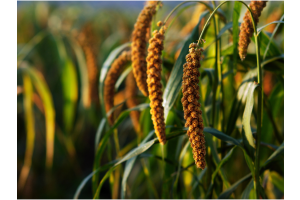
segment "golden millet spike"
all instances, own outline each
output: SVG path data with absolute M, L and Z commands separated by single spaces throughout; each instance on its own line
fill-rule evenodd
M 241 60 L 244 60 L 247 54 L 247 49 L 253 35 L 254 31 L 250 13 L 248 9 L 243 19 L 243 23 L 241 24 L 239 38 L 238 46 L 239 54 Z M 249 6 L 252 12 L 255 25 L 257 25 L 260 16 L 263 9 L 266 5 L 266 1 L 251 1 L 251 4 L 250 2 Z
M 89 92 L 88 96 L 85 101 L 84 99 L 84 105 L 89 108 L 92 101 L 96 106 L 99 106 L 98 85 L 98 77 L 99 71 L 97 66 L 96 47 L 96 37 L 91 25 L 90 24 L 86 24 L 81 30 L 77 36 L 77 39 L 83 50 L 86 58 L 87 69 L 88 73 L 88 79 L 89 87 L 88 92 Z
M 149 40 L 148 55 L 146 60 L 147 62 L 147 82 L 151 109 L 150 111 L 155 131 L 160 143 L 164 145 L 166 142 L 165 126 L 164 115 L 164 109 L 162 105 L 163 100 L 162 97 L 161 71 L 162 69 L 161 65 L 162 63 L 161 56 L 163 48 L 163 43 L 164 37 L 165 27 L 161 27 L 160 31 L 155 30 L 153 33 L 153 37 Z
M 200 67 L 200 63 L 201 53 L 203 49 L 197 47 L 197 43 L 191 43 L 189 47 L 189 52 L 186 56 L 186 62 L 183 66 L 183 72 L 182 90 L 183 96 L 181 100 L 183 106 L 184 114 L 184 119 L 186 119 L 185 127 L 189 128 L 187 132 L 191 146 L 193 150 L 193 157 L 195 161 L 197 168 L 204 169 L 206 164 L 205 159 L 206 152 L 204 135 L 203 131 L 204 127 L 203 123 L 202 114 L 199 101 L 200 96 L 199 95 L 199 79 L 200 73 L 198 69 Z
M 115 84 L 119 76 L 123 69 L 130 61 L 131 56 L 131 52 L 129 51 L 123 51 L 114 61 L 111 66 L 107 74 L 104 85 L 104 100 L 106 112 L 108 112 L 113 108 L 114 104 L 114 96 Z M 114 123 L 114 113 L 112 113 L 109 117 L 108 115 L 108 120 L 111 125 Z
M 138 87 L 143 94 L 144 96 L 148 96 L 147 81 L 146 83 L 147 77 L 146 69 L 147 71 L 146 55 L 147 51 L 146 46 L 147 42 L 146 38 L 147 34 L 147 28 L 149 28 L 152 17 L 156 12 L 156 10 L 157 2 L 149 1 L 145 6 L 139 15 L 137 19 L 137 21 L 134 26 L 134 29 L 132 35 L 132 55 L 131 57 L 134 76 L 136 80 L 137 84 Z
M 135 98 L 137 94 L 138 90 L 134 76 L 132 70 L 128 75 L 126 79 L 125 93 L 126 103 L 128 108 L 131 108 L 137 106 L 139 103 L 137 99 Z M 131 119 L 133 124 L 133 126 L 137 134 L 141 134 L 140 125 L 139 123 L 140 113 L 139 111 L 131 111 L 130 114 Z

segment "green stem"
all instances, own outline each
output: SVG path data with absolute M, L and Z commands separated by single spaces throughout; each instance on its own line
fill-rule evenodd
M 262 70 L 261 66 L 260 49 L 259 37 L 258 37 L 256 24 L 254 22 L 253 16 L 251 10 L 245 3 L 240 1 L 242 3 L 245 5 L 250 13 L 254 31 L 255 45 L 256 50 L 257 66 L 257 81 L 260 86 L 260 90 L 258 94 L 258 100 L 257 125 L 256 144 L 255 149 L 256 147 L 255 160 L 255 165 L 254 169 L 255 173 L 254 182 L 254 188 L 256 192 L 256 198 L 259 198 L 260 194 L 259 190 L 260 190 L 259 172 L 260 170 L 259 155 L 261 135 L 262 122 L 263 108 L 263 103 L 262 105 L 263 100 L 262 79 Z
M 203 35 L 206 29 L 207 28 L 210 21 L 212 17 L 217 12 L 218 8 L 222 6 L 224 4 L 228 2 L 229 2 L 231 1 L 227 1 L 223 2 L 214 9 L 214 10 L 209 17 L 205 24 L 198 40 L 197 46 L 199 46 L 200 43 Z
M 213 10 L 210 5 L 206 3 L 201 1 L 185 1 L 181 3 L 176 6 L 167 16 L 164 21 L 164 24 L 166 24 L 166 23 L 173 13 L 181 6 L 186 3 L 190 3 L 193 2 L 202 4 L 206 6 L 209 10 L 213 11 Z M 220 13 L 218 13 L 220 16 L 224 18 L 224 16 Z M 226 22 L 226 20 L 222 20 L 224 21 L 225 24 Z
M 186 3 L 189 3 L 193 1 L 186 1 L 184 2 L 183 2 L 177 5 L 168 15 L 165 19 L 164 22 L 165 25 L 166 23 L 172 14 L 181 6 Z
M 262 106 L 263 98 L 263 91 L 262 88 L 260 92 L 259 90 L 258 99 L 258 111 L 257 124 L 256 147 L 255 166 L 254 187 L 254 188 L 256 192 L 256 197 L 254 198 L 259 198 L 259 186 L 260 188 L 259 179 L 259 146 L 261 138 L 261 134 L 262 116 L 263 104 Z M 237 1 L 245 5 L 250 13 L 251 19 L 253 25 L 254 31 L 255 44 L 256 48 L 257 66 L 257 72 L 258 74 L 257 79 L 259 85 L 262 86 L 262 71 L 261 67 L 260 50 L 259 40 L 256 26 L 251 10 L 247 5 L 247 4 L 242 1 Z M 200 43 L 202 39 L 203 34 L 208 26 L 209 23 L 211 19 L 218 9 L 220 7 L 224 4 L 231 1 L 225 1 L 215 8 L 206 22 L 198 40 L 197 46 L 200 46 Z
M 214 16 L 214 21 L 215 37 L 216 41 L 215 45 L 215 80 L 213 90 L 213 106 L 212 111 L 213 109 L 212 120 L 212 127 L 215 127 L 215 123 L 218 122 L 219 122 L 220 117 L 216 111 L 216 107 L 217 107 L 216 103 L 219 98 L 220 98 L 221 101 L 221 94 L 220 94 L 222 87 L 222 68 L 220 59 L 221 51 L 220 40 L 218 40 L 219 28 L 219 21 L 218 17 Z M 215 9 L 215 3 L 216 2 L 212 1 L 213 6 Z M 217 120 L 215 119 L 216 117 L 217 119 Z
M 261 87 L 260 86 L 260 90 L 258 94 L 258 110 L 257 115 L 258 113 L 257 120 L 257 127 L 256 142 L 256 146 L 255 165 L 255 169 L 254 167 L 255 172 L 254 185 L 256 192 L 256 198 L 259 198 L 259 189 L 260 185 L 259 180 L 259 155 L 261 135 L 262 118 L 263 106 L 262 104 L 263 100 L 263 91 Z M 255 40 L 256 51 L 257 61 L 257 70 L 258 75 L 257 77 L 259 85 L 262 86 L 262 73 L 260 56 L 259 37 L 258 39 L 256 28 L 254 28 L 255 32 L 254 34 Z
M 215 121 L 216 109 L 217 93 L 217 89 L 219 84 L 218 73 L 218 49 L 217 34 L 218 36 L 217 27 L 217 23 L 215 17 L 213 18 L 214 20 L 215 38 L 216 38 L 215 49 L 215 64 L 214 79 L 215 81 L 213 83 L 213 94 L 212 111 L 212 117 L 211 124 L 212 122 L 212 127 L 215 127 Z
M 259 36 L 258 38 L 256 23 L 255 25 L 253 15 L 251 11 L 251 10 L 244 2 L 240 1 L 238 1 L 245 5 L 250 13 L 251 19 L 253 25 L 255 42 L 256 53 L 257 63 L 257 81 L 260 86 L 260 90 L 258 94 L 258 110 L 257 115 L 258 113 L 257 120 L 257 125 L 256 144 L 255 163 L 254 172 L 255 170 L 254 183 L 254 188 L 256 192 L 256 197 L 254 198 L 259 198 L 260 194 L 259 190 L 260 190 L 259 171 L 260 171 L 259 160 L 259 155 L 261 135 L 263 108 L 262 102 L 263 102 L 262 78 L 261 58 L 260 57 L 260 49 Z

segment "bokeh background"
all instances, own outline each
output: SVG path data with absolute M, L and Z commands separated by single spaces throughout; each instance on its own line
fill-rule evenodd
M 89 31 L 88 39 L 90 39 L 96 54 L 94 77 L 99 77 L 99 72 L 106 58 L 113 49 L 125 43 L 130 41 L 132 31 L 138 15 L 145 3 L 141 1 L 113 2 L 104 2 L 17 2 L 17 43 L 18 59 L 20 53 L 25 55 L 26 64 L 31 66 L 38 70 L 44 78 L 52 97 L 55 111 L 55 135 L 53 165 L 49 170 L 46 166 L 46 131 L 43 102 L 35 90 L 33 97 L 34 104 L 35 130 L 34 148 L 30 172 L 23 186 L 18 185 L 18 198 L 72 198 L 78 186 L 85 177 L 92 172 L 95 153 L 95 136 L 100 122 L 102 118 L 97 91 L 97 80 L 89 80 L 93 86 L 86 86 L 84 80 L 93 78 L 82 67 L 76 58 L 77 54 L 73 49 L 72 43 L 85 29 Z M 179 16 L 166 36 L 165 48 L 171 64 L 178 56 L 182 42 L 198 22 L 199 17 L 201 8 L 197 6 L 191 6 Z M 23 94 L 23 77 L 18 71 L 17 122 L 17 155 L 18 181 L 20 181 L 20 174 L 24 163 L 26 144 L 26 133 Z M 228 176 L 231 184 L 250 172 L 242 167 L 246 165 L 241 151 L 235 153 L 225 167 L 225 171 L 235 176 Z M 273 21 L 279 20 L 283 14 L 284 7 L 283 2 L 271 2 L 263 12 L 258 27 Z M 136 135 L 129 119 L 122 124 L 123 135 L 119 139 L 122 147 Z M 263 88 L 266 95 L 270 95 L 279 80 L 272 73 L 267 71 L 264 75 L 264 83 Z M 179 2 L 165 2 L 155 17 L 156 21 L 164 19 L 167 15 Z M 273 39 L 283 52 L 284 45 L 283 34 L 283 25 Z M 80 194 L 80 198 L 92 198 L 91 185 L 90 180 Z M 281 117 L 277 118 L 280 130 L 283 130 L 283 100 L 276 108 L 275 113 L 281 113 Z M 101 198 L 113 198 L 109 183 L 105 184 L 101 193 Z M 229 4 L 222 8 L 227 18 L 231 20 L 233 4 Z M 137 192 L 144 198 L 152 197 L 147 191 L 147 187 L 141 186 Z M 242 81 L 243 72 L 238 72 L 234 78 L 236 86 Z M 235 195 L 239 196 L 248 183 L 243 183 L 235 190 Z M 225 45 L 232 40 L 230 34 L 226 33 L 221 43 Z M 265 27 L 265 33 L 270 35 L 275 28 L 276 24 Z M 268 149 L 262 149 L 264 159 L 273 152 Z M 271 194 L 270 198 L 282 197 L 283 193 L 278 190 L 276 194 Z M 268 142 L 276 144 L 276 140 L 270 136 L 264 139 Z M 255 52 L 253 42 L 249 48 L 250 54 Z M 23 51 L 31 45 L 35 45 L 29 52 Z M 43 37 L 35 46 L 36 36 Z M 108 155 L 103 158 L 104 163 L 110 159 Z M 117 93 L 122 101 L 122 93 Z M 77 47 L 84 49 L 79 42 Z M 139 178 L 136 184 L 144 180 Z M 140 164 L 135 170 L 140 170 Z M 152 181 L 159 181 L 159 177 Z M 207 42 L 211 40 L 208 35 Z M 120 90 L 125 87 L 121 85 Z M 243 16 L 241 14 L 240 23 Z M 118 97 L 114 100 L 118 102 Z

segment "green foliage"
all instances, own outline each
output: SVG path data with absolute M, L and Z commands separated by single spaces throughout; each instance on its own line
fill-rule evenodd
M 250 44 L 246 59 L 242 62 L 238 56 L 239 28 L 246 4 L 242 2 L 220 2 L 183 5 L 175 3 L 168 3 L 158 10 L 152 22 L 152 29 L 156 28 L 156 22 L 165 19 L 169 25 L 166 35 L 162 57 L 163 106 L 165 116 L 167 145 L 160 145 L 154 133 L 148 97 L 142 97 L 141 92 L 135 97 L 140 103 L 132 108 L 126 108 L 125 87 L 124 81 L 131 70 L 131 66 L 127 67 L 118 79 L 115 88 L 116 93 L 115 106 L 106 114 L 103 92 L 106 75 L 116 57 L 124 50 L 130 48 L 130 37 L 139 9 L 133 13 L 126 8 L 118 10 L 99 8 L 101 12 L 88 6 L 68 5 L 64 8 L 39 2 L 27 7 L 18 6 L 18 14 L 28 17 L 18 19 L 18 62 L 17 66 L 18 86 L 18 198 L 127 198 L 282 198 L 284 194 L 284 85 L 283 12 L 279 19 L 269 21 L 267 13 L 275 12 L 283 2 L 268 2 L 260 18 L 258 27 Z M 207 167 L 203 170 L 197 169 L 194 163 L 192 151 L 187 135 L 181 102 L 182 94 L 181 90 L 183 67 L 190 42 L 198 42 L 199 36 L 207 42 L 200 43 L 204 49 L 199 78 L 201 110 L 203 114 L 205 139 L 207 151 L 206 157 Z M 88 105 L 90 81 L 85 49 L 79 44 L 76 33 L 87 23 L 91 24 L 99 41 L 96 45 L 95 52 L 99 75 L 98 82 L 99 107 L 95 104 Z M 129 116 L 132 111 L 140 111 L 141 135 L 136 134 Z M 111 127 L 107 122 L 107 116 L 115 112 L 118 117 Z M 33 27 L 31 35 L 25 32 L 21 22 Z M 203 12 L 191 14 L 201 4 L 205 8 Z M 25 189 L 36 187 L 42 185 L 34 192 L 24 193 Z M 182 35 L 178 33 L 184 28 L 189 29 L 188 34 Z M 267 31 L 271 26 L 275 27 L 272 33 Z M 47 9 L 44 15 L 38 9 Z M 33 10 L 37 16 L 32 16 Z M 192 26 L 186 28 L 186 23 Z M 178 6 L 168 15 L 177 4 Z

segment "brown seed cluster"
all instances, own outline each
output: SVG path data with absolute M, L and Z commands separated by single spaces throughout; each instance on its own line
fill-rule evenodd
M 248 9 L 243 19 L 243 23 L 241 24 L 239 38 L 239 48 L 238 46 L 239 54 L 241 60 L 244 60 L 247 54 L 247 49 L 253 35 L 254 31 L 250 12 L 249 13 Z M 252 12 L 254 21 L 256 25 L 257 25 L 260 16 L 263 9 L 266 5 L 266 1 L 251 1 L 250 5 L 249 6 Z
M 130 62 L 131 56 L 131 52 L 129 51 L 124 51 L 123 53 L 118 56 L 112 64 L 107 74 L 104 85 L 104 99 L 106 112 L 108 112 L 113 108 L 114 104 L 114 98 L 115 84 L 122 71 L 126 65 Z M 113 113 L 109 116 L 108 117 L 109 123 L 112 125 L 114 122 L 114 115 Z
M 137 106 L 139 103 L 137 99 L 135 98 L 137 94 L 138 90 L 135 79 L 134 78 L 133 72 L 130 72 L 126 78 L 125 95 L 127 107 L 130 108 Z M 139 120 L 140 116 L 140 112 L 138 111 L 131 111 L 130 113 L 130 117 L 132 121 L 133 125 L 134 128 L 137 134 L 141 134 Z
M 97 106 L 99 106 L 98 85 L 98 77 L 99 71 L 97 66 L 96 47 L 96 37 L 93 30 L 91 25 L 89 24 L 88 24 L 84 26 L 80 32 L 77 37 L 78 41 L 82 48 L 84 52 L 86 59 L 87 68 L 88 74 L 89 89 L 88 92 L 89 94 L 84 103 L 86 107 L 90 107 L 91 102 L 92 102 Z
M 160 31 L 155 30 L 153 33 L 153 37 L 149 40 L 148 54 L 147 59 L 147 82 L 149 94 L 150 104 L 151 109 L 150 111 L 152 119 L 154 126 L 155 132 L 161 144 L 165 144 L 166 142 L 165 128 L 164 115 L 164 110 L 162 104 L 163 101 L 162 96 L 161 71 L 162 69 L 161 65 L 162 63 L 161 56 L 163 48 L 163 43 L 164 37 L 165 27 L 161 27 Z M 157 25 L 161 25 L 160 21 Z
M 146 48 L 147 41 L 146 39 L 147 35 L 147 31 L 150 26 L 150 23 L 152 19 L 152 17 L 156 12 L 156 8 L 157 2 L 153 1 L 149 1 L 145 6 L 139 15 L 137 19 L 137 21 L 134 26 L 134 29 L 132 35 L 132 57 L 131 57 L 134 76 L 136 80 L 137 84 L 138 87 L 143 94 L 143 95 L 148 96 L 147 81 L 146 83 L 147 78 L 146 67 L 147 67 L 146 58 L 147 49 Z
M 199 97 L 200 99 L 199 92 L 199 79 L 200 73 L 198 69 L 200 67 L 200 63 L 201 53 L 204 49 L 197 48 L 197 43 L 191 43 L 189 47 L 189 53 L 186 57 L 186 62 L 183 66 L 183 75 L 182 88 L 183 96 L 181 100 L 183 106 L 184 114 L 184 119 L 186 119 L 185 127 L 189 127 L 187 134 L 189 137 L 190 144 L 193 149 L 193 157 L 195 161 L 197 168 L 204 169 L 206 164 L 205 161 L 206 150 L 205 145 L 205 140 L 203 130 L 204 128 L 202 116 L 202 112 L 200 108 Z

